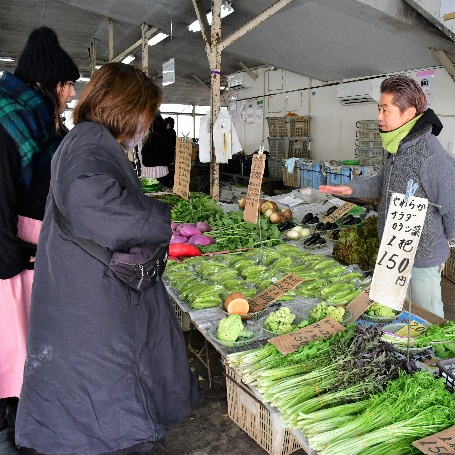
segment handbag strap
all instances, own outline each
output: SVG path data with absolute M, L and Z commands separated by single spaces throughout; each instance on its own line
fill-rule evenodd
M 113 253 L 109 250 L 105 248 L 93 241 L 86 239 L 74 236 L 71 232 L 70 227 L 68 222 L 61 212 L 57 205 L 54 196 L 53 201 L 54 215 L 57 223 L 61 230 L 73 241 L 77 244 L 90 255 L 104 264 L 107 265 L 109 264 Z

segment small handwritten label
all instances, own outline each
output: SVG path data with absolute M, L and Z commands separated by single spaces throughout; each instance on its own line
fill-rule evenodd
M 256 296 L 249 301 L 249 313 L 252 313 L 260 311 L 273 302 L 279 297 L 297 286 L 303 282 L 304 280 L 293 274 L 288 274 L 282 279 L 266 289 Z
M 252 164 L 248 188 L 247 190 L 246 203 L 244 213 L 244 221 L 253 223 L 257 223 L 260 196 L 262 181 L 265 165 L 266 155 L 262 154 L 253 155 Z
M 347 306 L 351 311 L 352 315 L 350 319 L 346 322 L 351 323 L 353 322 L 371 306 L 374 302 L 369 296 L 370 287 L 369 286 L 363 290 L 355 299 L 350 302 Z
M 411 320 L 410 325 L 410 337 L 417 337 L 417 336 L 426 332 L 427 329 L 428 328 L 414 320 Z M 407 325 L 402 328 L 399 331 L 395 332 L 395 335 L 405 337 L 409 336 L 408 335 L 408 325 Z
M 352 203 L 346 202 L 339 207 L 333 212 L 329 215 L 323 218 L 322 222 L 329 222 L 333 223 L 340 218 L 349 212 L 352 208 L 356 206 L 356 205 Z
M 446 455 L 455 455 L 455 425 L 442 431 L 416 441 L 411 444 L 425 454 L 429 455 L 433 454 Z
M 298 330 L 292 332 L 288 334 L 276 337 L 269 340 L 269 342 L 275 345 L 282 355 L 297 351 L 301 347 L 309 342 L 329 338 L 338 332 L 345 330 L 345 327 L 333 319 L 329 317 Z
M 190 172 L 191 168 L 192 140 L 187 138 L 184 142 L 184 138 L 178 137 L 176 144 L 176 150 L 175 171 L 173 192 L 188 201 L 189 195 Z

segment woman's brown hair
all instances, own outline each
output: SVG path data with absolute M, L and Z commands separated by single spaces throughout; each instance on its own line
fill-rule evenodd
M 119 142 L 135 137 L 137 133 L 144 133 L 149 131 L 162 99 L 161 89 L 142 71 L 137 67 L 121 63 L 109 63 L 104 65 L 93 74 L 83 91 L 73 113 L 74 125 L 86 121 L 91 121 L 100 123 L 106 127 Z
M 399 108 L 400 112 L 404 112 L 408 107 L 416 107 L 416 116 L 422 113 L 426 110 L 427 102 L 426 97 L 423 91 L 419 85 L 415 80 L 407 76 L 397 75 L 386 78 L 382 81 L 379 92 L 393 95 L 392 99 L 392 103 Z

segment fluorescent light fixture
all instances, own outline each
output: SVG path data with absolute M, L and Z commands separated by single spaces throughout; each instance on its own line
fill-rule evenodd
M 81 76 L 77 81 L 78 82 L 88 82 L 90 79 L 90 77 Z
M 95 69 L 97 69 L 101 68 L 102 65 L 95 65 Z
M 151 37 L 153 38 L 149 39 L 148 44 L 150 46 L 152 46 L 160 42 L 169 36 L 170 35 L 161 32 Z
M 135 56 L 130 54 L 131 55 L 127 55 L 121 62 L 127 64 L 128 64 L 135 60 Z
M 14 58 L 8 57 L 0 57 L 0 61 L 7 62 L 14 62 L 15 60 Z
M 231 5 L 227 6 L 224 4 L 222 5 L 221 14 L 221 18 L 223 18 L 235 11 L 234 10 Z M 189 30 L 193 32 L 197 32 L 201 30 L 200 27 L 198 19 L 191 24 L 188 27 Z M 211 25 L 212 21 L 212 14 L 210 11 L 207 15 L 207 20 L 209 25 Z

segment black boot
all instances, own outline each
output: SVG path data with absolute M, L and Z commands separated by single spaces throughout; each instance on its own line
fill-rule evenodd
M 0 431 L 0 455 L 19 455 L 20 453 L 19 451 L 15 445 L 11 440 L 8 434 L 8 430 L 6 427 L 4 430 Z

